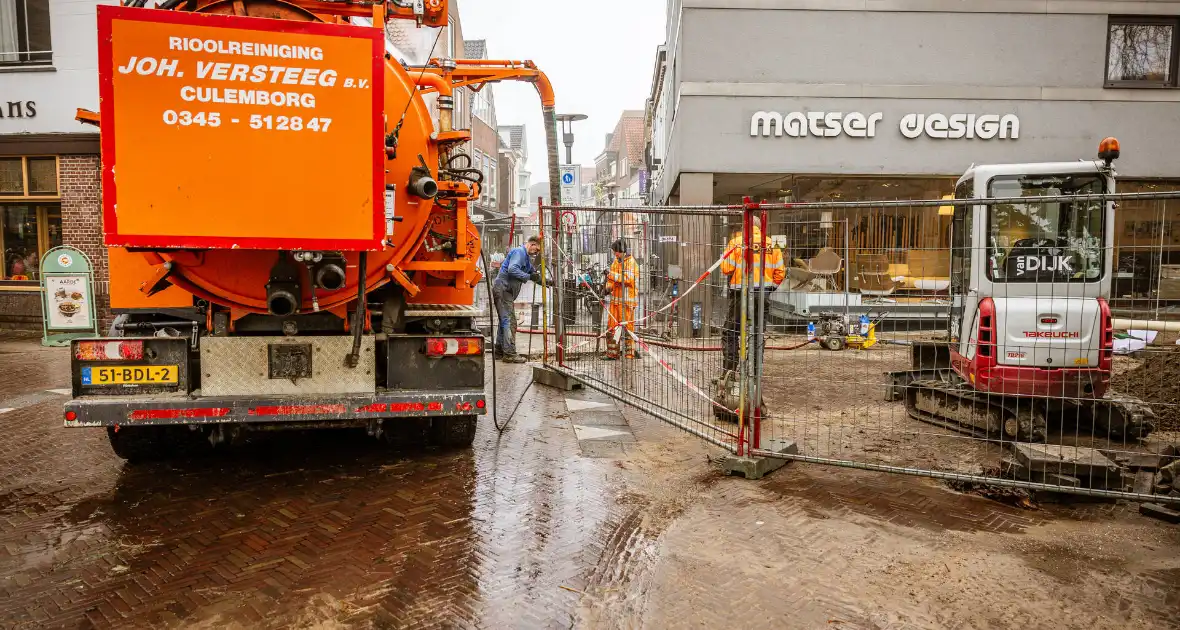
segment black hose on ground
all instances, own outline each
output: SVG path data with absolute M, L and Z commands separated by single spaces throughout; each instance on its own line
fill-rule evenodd
M 367 262 L 367 251 L 361 251 L 359 255 L 358 268 L 358 300 L 353 332 L 354 334 L 352 350 L 345 358 L 345 365 L 350 368 L 356 368 L 359 363 L 359 359 L 366 312 L 366 284 Z
M 495 336 L 498 331 L 498 313 L 495 307 L 491 283 L 491 275 L 485 250 L 481 246 L 481 256 L 485 272 L 485 282 L 489 303 L 489 320 L 492 324 L 488 337 L 493 348 L 492 369 L 492 401 L 490 405 L 493 423 L 499 433 L 503 433 L 508 423 L 515 414 L 515 407 L 502 426 L 499 422 L 498 411 L 498 384 L 496 362 L 494 355 L 495 343 Z M 528 386 L 524 389 L 527 393 Z M 485 357 L 488 355 L 485 350 Z M 519 407 L 519 400 L 516 406 Z

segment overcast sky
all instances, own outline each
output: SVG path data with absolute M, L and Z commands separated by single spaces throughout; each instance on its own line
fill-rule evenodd
M 612 131 L 623 109 L 642 109 L 649 92 L 656 48 L 665 41 L 665 0 L 599 0 L 595 2 L 573 2 L 569 0 L 458 0 L 465 39 L 487 39 L 490 59 L 532 59 L 554 84 L 559 113 L 582 113 L 590 117 L 575 126 L 574 162 L 592 167 L 594 158 L 603 150 L 605 134 Z M 526 124 L 529 156 L 528 165 L 534 183 L 547 180 L 545 144 L 540 105 L 534 87 L 521 83 L 503 83 L 494 85 L 498 124 Z M 565 160 L 563 144 L 560 159 Z

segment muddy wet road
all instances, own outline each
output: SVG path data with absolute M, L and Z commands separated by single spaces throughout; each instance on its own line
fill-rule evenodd
M 722 478 L 710 460 L 717 452 L 639 413 L 614 413 L 599 398 L 531 387 L 508 431 L 501 436 L 485 422 L 473 450 L 454 453 L 393 452 L 357 432 L 271 433 L 218 458 L 129 467 L 112 455 L 102 432 L 59 427 L 67 355 L 24 341 L 0 340 L 0 411 L 4 437 L 0 445 L 0 628 L 123 628 L 418 628 L 721 627 L 809 628 L 1176 627 L 1180 624 L 1180 529 L 1138 517 L 1128 505 L 1105 504 L 1025 510 L 950 491 L 934 482 L 794 464 L 759 483 Z M 501 366 L 501 409 L 511 409 L 529 381 L 527 366 Z

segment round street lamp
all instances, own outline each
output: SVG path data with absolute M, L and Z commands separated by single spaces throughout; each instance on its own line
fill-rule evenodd
M 588 119 L 588 116 L 581 114 L 566 113 L 568 114 L 557 114 L 556 119 L 561 123 L 562 129 L 563 143 L 566 148 L 566 164 L 573 164 L 572 157 L 572 148 L 574 141 L 574 135 L 572 131 L 573 123 Z

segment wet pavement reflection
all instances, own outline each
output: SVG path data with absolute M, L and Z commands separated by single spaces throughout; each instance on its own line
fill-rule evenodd
M 0 628 L 521 628 L 838 627 L 842 628 L 1049 627 L 1178 627 L 1180 615 L 1180 528 L 1139 517 L 1127 504 L 1047 506 L 1031 511 L 956 492 L 929 480 L 795 464 L 759 482 L 723 478 L 715 464 L 716 450 L 651 418 L 625 408 L 618 420 L 631 442 L 615 456 L 588 456 L 580 446 L 570 409 L 587 409 L 587 399 L 570 404 L 564 392 L 529 386 L 530 366 L 500 366 L 500 408 L 506 415 L 520 398 L 519 411 L 503 435 L 483 421 L 472 449 L 453 452 L 397 451 L 355 430 L 259 434 L 224 455 L 131 467 L 113 456 L 102 431 L 63 429 L 60 422 L 65 353 L 0 341 L 0 417 Z
M 74 627 L 140 626 L 285 627 L 333 623 L 382 627 L 455 626 L 570 627 L 588 570 L 598 558 L 591 543 L 608 515 L 607 464 L 580 457 L 565 415 L 563 398 L 530 388 L 510 431 L 500 435 L 484 422 L 473 450 L 443 453 L 397 452 L 357 431 L 264 434 L 224 455 L 194 460 L 128 467 L 112 456 L 100 431 L 65 431 L 55 424 L 60 402 L 47 402 L 12 412 L 5 422 L 26 432 L 3 449 L 0 466 L 7 476 L 0 498 L 0 619 L 19 625 Z M 500 397 L 514 402 L 528 381 L 527 369 L 520 369 Z

